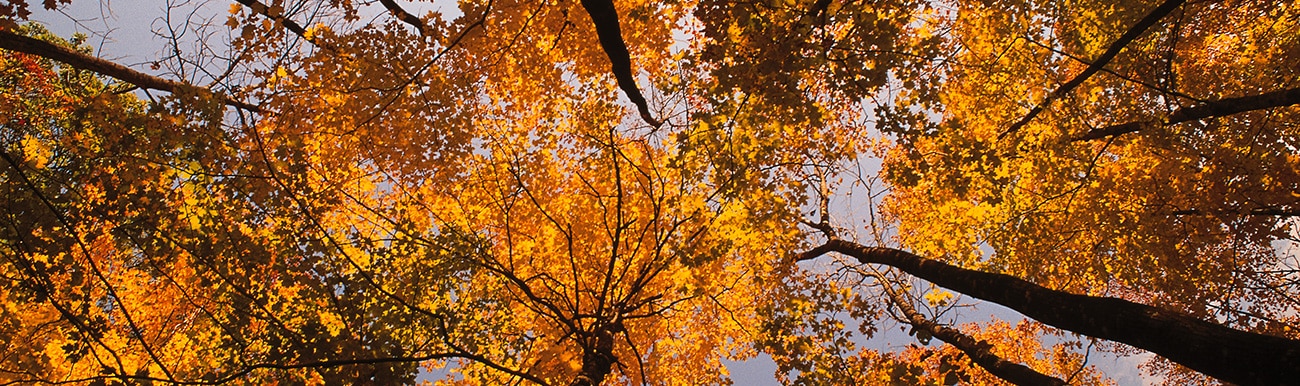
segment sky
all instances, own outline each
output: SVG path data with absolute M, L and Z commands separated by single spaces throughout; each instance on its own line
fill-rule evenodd
M 56 11 L 45 11 L 38 2 L 33 3 L 31 20 L 40 22 L 61 37 L 81 32 L 90 35 L 87 43 L 94 47 L 97 55 L 143 72 L 158 74 L 148 66 L 163 54 L 168 42 L 160 33 L 168 28 L 168 21 L 159 15 L 171 16 L 173 25 L 178 25 L 187 17 L 208 15 L 216 20 L 216 24 L 223 23 L 231 2 L 194 0 L 170 1 L 179 9 L 193 9 L 198 6 L 203 11 L 192 14 L 180 12 L 167 13 L 166 2 L 140 0 L 107 0 L 103 2 L 77 1 Z M 869 199 L 870 193 L 862 183 L 836 195 L 832 202 L 832 213 L 846 215 L 835 222 L 853 227 L 861 240 L 870 240 L 864 229 L 870 221 L 871 206 L 876 205 Z M 1151 354 L 1123 357 L 1094 352 L 1089 357 L 1089 363 L 1094 364 L 1122 386 L 1154 385 L 1158 380 L 1143 378 L 1136 367 Z M 759 386 L 779 385 L 774 375 L 777 366 L 768 355 L 762 354 L 758 357 L 742 362 L 726 361 L 735 384 Z M 995 318 L 1014 323 L 1024 318 L 1017 313 L 998 305 L 967 298 L 963 300 L 973 305 L 953 315 L 956 323 L 989 321 Z M 861 342 L 869 347 L 897 349 L 916 343 L 916 339 L 897 329 L 883 325 L 878 335 Z M 446 16 L 455 16 L 460 14 L 453 1 L 441 0 L 428 6 L 442 10 Z M 879 170 L 879 160 L 865 158 L 860 161 L 863 175 L 875 175 Z M 834 269 L 824 259 L 805 264 L 805 269 L 820 270 Z M 404 2 L 412 13 L 420 14 L 424 8 Z M 178 46 L 184 51 L 192 48 L 183 43 Z M 438 374 L 425 374 L 424 378 L 431 378 Z M 874 191 L 879 192 L 882 187 L 873 186 Z

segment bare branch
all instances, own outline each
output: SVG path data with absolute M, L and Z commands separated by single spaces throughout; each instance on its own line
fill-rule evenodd
M 582 0 L 581 4 L 590 16 L 595 26 L 599 41 L 611 62 L 611 69 L 620 87 L 637 108 L 642 119 L 653 127 L 660 127 L 663 123 L 655 119 L 649 110 L 646 99 L 638 88 L 631 67 L 630 53 L 621 35 L 617 11 L 612 0 Z
M 393 0 L 380 0 L 380 3 L 396 18 L 416 28 L 420 35 L 424 37 L 428 37 L 433 35 L 433 31 L 431 27 L 418 17 L 408 12 Z
M 1300 88 L 1291 88 L 1262 94 L 1223 99 L 1209 102 L 1196 106 L 1181 108 L 1175 111 L 1162 121 L 1136 121 L 1096 128 L 1090 130 L 1071 141 L 1085 141 L 1105 138 L 1135 132 L 1149 127 L 1166 126 L 1204 119 L 1221 117 L 1246 112 L 1300 104 Z
M 882 264 L 891 266 L 940 286 L 977 298 L 1003 305 L 1048 325 L 1088 336 L 1115 341 L 1153 352 L 1198 372 L 1235 384 L 1286 384 L 1300 378 L 1300 341 L 1238 330 L 1215 323 L 1204 321 L 1183 313 L 1132 302 L 1117 298 L 1080 295 L 1049 289 L 1013 276 L 972 270 L 921 257 L 899 249 L 866 246 L 841 240 L 833 240 L 795 257 L 798 261 L 814 259 L 831 251 L 851 256 L 864 264 Z
M 1018 385 L 1040 385 L 1063 386 L 1067 384 L 1064 380 L 1046 375 L 1024 365 L 1003 359 L 992 351 L 993 345 L 985 341 L 976 339 L 948 326 L 941 325 L 927 318 L 916 310 L 901 294 L 897 293 L 888 279 L 882 274 L 872 271 L 871 275 L 882 285 L 891 302 L 901 310 L 909 323 L 916 329 L 925 331 L 937 338 L 959 349 L 978 365 L 997 377 Z
M 1231 214 L 1236 214 L 1246 216 L 1265 216 L 1288 217 L 1300 217 L 1300 209 L 1288 207 L 1269 206 L 1244 210 L 1233 210 L 1221 211 L 1193 209 L 1174 210 L 1171 214 L 1175 216 L 1202 215 Z
M 257 0 L 235 0 L 239 3 L 249 8 L 255 13 L 262 15 L 282 25 L 295 34 L 316 45 L 315 41 L 307 36 L 305 28 L 296 22 L 285 17 L 283 11 L 282 7 L 275 7 L 269 6 Z
M 116 63 L 79 52 L 73 49 L 37 39 L 17 34 L 8 29 L 0 29 L 0 48 L 33 55 L 56 61 L 78 69 L 89 71 L 114 78 L 141 88 L 159 90 L 175 93 L 186 91 L 196 91 L 210 95 L 230 106 L 254 112 L 262 112 L 259 107 L 249 103 L 237 100 L 202 87 L 145 74 Z

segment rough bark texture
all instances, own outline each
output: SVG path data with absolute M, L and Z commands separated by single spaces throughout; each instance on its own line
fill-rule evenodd
M 1148 127 L 1166 126 L 1198 120 L 1226 116 L 1251 111 L 1290 106 L 1300 104 L 1300 88 L 1295 88 L 1275 91 L 1262 94 L 1223 99 L 1209 102 L 1201 105 L 1178 109 L 1163 121 L 1131 122 L 1093 129 L 1074 139 L 1074 141 L 1083 141 L 1099 139 L 1135 132 Z
M 78 69 L 90 71 L 117 79 L 141 88 L 159 90 L 175 93 L 179 91 L 187 90 L 211 93 L 209 90 L 199 87 L 142 73 L 116 63 L 82 53 L 73 49 L 30 37 L 19 35 L 9 30 L 0 30 L 0 48 L 38 56 L 59 62 Z M 219 98 L 224 104 L 252 111 L 261 111 L 257 106 L 214 93 L 214 97 Z
M 1064 96 L 1080 85 L 1090 77 L 1102 69 L 1129 44 L 1161 19 L 1182 5 L 1186 0 L 1167 0 L 1150 12 L 1111 44 L 1097 59 L 1082 72 L 1074 77 L 1069 81 L 1059 87 L 1033 108 L 1021 119 L 1010 126 L 999 138 L 1015 132 L 1031 121 L 1047 107 L 1054 100 Z
M 797 256 L 797 260 L 809 260 L 829 252 L 836 252 L 850 256 L 865 264 L 881 264 L 891 266 L 940 286 L 1008 307 L 1048 325 L 1089 336 L 1123 343 L 1155 353 L 1189 368 L 1224 381 L 1246 385 L 1270 385 L 1293 384 L 1300 379 L 1300 341 L 1242 331 L 1197 319 L 1188 315 L 1115 298 L 1084 296 L 1048 289 L 1012 276 L 970 270 L 923 258 L 898 249 L 865 246 L 840 240 L 834 240 Z
M 593 21 L 600 44 L 611 61 L 611 69 L 619 86 L 638 109 L 641 118 L 650 125 L 657 128 L 662 123 L 654 119 L 648 108 L 647 101 L 638 88 L 632 71 L 630 54 L 622 37 L 617 13 L 612 0 L 581 0 L 582 5 Z
M 883 275 L 876 274 L 876 277 L 884 287 L 886 293 L 894 304 L 899 308 L 912 326 L 917 329 L 927 331 L 934 337 L 959 349 L 978 365 L 997 377 L 1018 385 L 1051 386 L 1063 386 L 1068 384 L 1063 380 L 1043 374 L 1024 365 L 1006 360 L 992 352 L 993 345 L 984 341 L 976 339 L 957 330 L 937 323 L 924 317 L 905 299 L 896 292 Z

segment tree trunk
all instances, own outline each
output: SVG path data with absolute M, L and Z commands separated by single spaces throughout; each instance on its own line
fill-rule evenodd
M 583 363 L 579 374 L 570 385 L 575 386 L 596 386 L 601 385 L 604 379 L 612 370 L 617 360 L 613 353 L 614 334 L 606 329 L 598 329 L 594 332 L 589 333 L 582 342 L 583 350 Z
M 1048 289 L 1012 276 L 970 270 L 923 258 L 908 252 L 892 248 L 870 247 L 839 240 L 833 240 L 797 256 L 798 261 L 809 260 L 829 252 L 838 252 L 852 257 L 865 264 L 881 264 L 891 266 L 940 286 L 1008 307 L 1048 325 L 1088 336 L 1120 342 L 1155 353 L 1189 368 L 1224 381 L 1246 385 L 1270 385 L 1293 384 L 1300 380 L 1300 341 L 1241 331 L 1201 320 L 1185 314 L 1115 298 L 1084 296 Z

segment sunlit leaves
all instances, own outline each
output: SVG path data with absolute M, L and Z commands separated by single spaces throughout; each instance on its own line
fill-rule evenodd
M 30 95 L 13 116 L 6 116 L 5 162 L 6 218 L 2 245 L 6 274 L 6 304 L 22 311 L 6 314 L 8 341 L 31 338 L 31 346 L 11 346 L 5 369 L 23 369 L 16 380 L 115 378 L 132 376 L 185 380 L 241 379 L 245 381 L 354 379 L 361 374 L 389 379 L 412 377 L 417 358 L 348 366 L 350 360 L 372 361 L 376 350 L 399 358 L 442 346 L 420 348 L 408 342 L 429 342 L 436 326 L 428 315 L 413 316 L 413 303 L 442 313 L 456 273 L 469 268 L 460 261 L 474 249 L 451 235 L 439 238 L 427 221 L 401 227 L 400 239 L 373 250 L 349 245 L 348 229 L 361 230 L 357 216 L 321 215 L 350 197 L 343 184 L 309 184 L 303 178 L 357 174 L 340 169 L 286 177 L 310 152 L 307 141 L 288 142 L 272 133 L 230 130 L 213 117 L 218 105 L 189 94 L 162 99 L 149 114 L 131 95 L 120 95 L 82 71 L 54 69 L 26 55 L 4 52 L 5 65 L 28 63 L 24 72 L 8 73 L 2 85 L 32 89 L 3 95 Z M 394 251 L 420 260 L 403 260 L 383 266 L 392 279 L 367 276 L 375 261 Z M 267 366 L 301 366 L 305 370 L 271 373 L 257 369 Z M 430 282 L 413 290 L 394 283 Z M 335 360 L 339 365 L 320 367 L 310 363 Z M 400 226 L 411 221 L 395 215 L 391 220 Z
M 1087 79 L 1078 89 L 1050 104 L 1043 114 L 1015 133 L 1006 130 L 1060 82 L 1070 79 L 1145 11 L 1155 5 L 1070 3 L 1031 5 L 1026 10 L 1054 12 L 1020 14 L 959 5 L 950 39 L 965 48 L 943 69 L 942 106 L 928 121 L 905 126 L 886 158 L 886 172 L 896 185 L 886 209 L 900 220 L 899 238 L 910 249 L 968 266 L 1004 272 L 1070 291 L 1132 297 L 1201 315 L 1218 315 L 1248 329 L 1295 322 L 1284 315 L 1295 308 L 1294 287 L 1278 286 L 1280 275 L 1294 275 L 1293 262 L 1273 248 L 1293 237 L 1288 230 L 1296 185 L 1294 107 L 1263 110 L 1168 126 L 1154 125 L 1132 134 L 1083 142 L 1070 139 L 1091 128 L 1126 122 L 1159 121 L 1178 108 L 1220 98 L 1296 87 L 1296 70 L 1288 65 L 1296 47 L 1293 10 L 1289 5 L 1269 2 L 1241 2 L 1228 6 L 1193 3 L 1180 8 L 1129 45 L 1105 70 Z M 1277 18 L 1277 23 L 1246 22 L 1258 18 Z M 1275 315 L 1258 321 L 1244 315 Z
M 883 315 L 870 287 L 825 282 L 790 265 L 788 254 L 816 238 L 799 225 L 817 195 L 829 195 L 843 165 L 877 150 L 891 186 L 884 208 L 901 246 L 930 258 L 1015 275 L 1056 289 L 1140 299 L 1259 331 L 1295 335 L 1295 265 L 1274 249 L 1293 236 L 1289 221 L 1300 209 L 1295 107 L 1282 107 L 1173 123 L 1166 118 L 1208 101 L 1296 88 L 1297 18 L 1293 4 L 1265 1 L 1194 2 L 1177 8 L 1072 91 L 1047 100 L 1058 85 L 1076 77 L 1154 4 L 1081 1 L 906 1 L 614 2 L 634 73 L 662 127 L 648 128 L 619 92 L 592 25 L 580 2 L 458 1 L 453 8 L 425 2 L 241 1 L 202 28 L 225 29 L 202 50 L 229 66 L 183 79 L 255 103 L 258 108 L 228 109 L 203 90 L 187 88 L 143 102 L 119 86 L 32 56 L 4 52 L 0 76 L 5 201 L 2 335 L 32 338 L 31 349 L 11 348 L 3 365 L 53 379 L 126 376 L 254 383 L 337 383 L 364 379 L 411 381 L 418 368 L 453 367 L 446 383 L 579 382 L 691 384 L 727 382 L 723 358 L 745 358 L 763 350 L 774 356 L 788 381 L 879 383 L 994 382 L 950 348 L 911 347 L 893 354 L 861 348 L 845 327 L 870 336 Z M 1000 355 L 1057 375 L 1079 369 L 1078 347 L 1051 348 L 1037 342 L 1048 329 L 996 322 L 966 330 L 994 342 Z M 1129 122 L 1142 130 L 1099 139 L 1074 140 L 1089 130 Z M 951 294 L 935 290 L 921 299 L 932 306 L 951 306 Z M 1041 104 L 1044 112 L 1016 131 L 1007 127 Z

